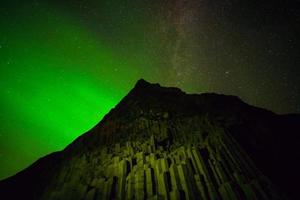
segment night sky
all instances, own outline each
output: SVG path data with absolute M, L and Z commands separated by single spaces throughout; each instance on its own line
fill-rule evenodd
M 0 118 L 0 179 L 12 175 L 30 164 L 38 158 L 54 151 L 61 150 L 78 136 L 92 127 L 128 93 L 138 79 L 143 78 L 151 82 L 158 82 L 162 85 L 179 87 L 186 92 L 193 93 L 212 92 L 236 95 L 250 104 L 269 109 L 277 113 L 300 113 L 300 1 L 253 0 L 249 1 L 237 0 L 84 0 L 4 1 L 0 3 Z

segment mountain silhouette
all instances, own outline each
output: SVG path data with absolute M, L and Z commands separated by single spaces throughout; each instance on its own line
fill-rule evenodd
M 211 93 L 195 94 L 187 94 L 178 88 L 162 87 L 158 84 L 152 84 L 142 79 L 136 83 L 134 88 L 92 129 L 79 137 L 62 151 L 53 153 L 40 159 L 24 170 L 11 177 L 0 182 L 0 199 L 85 199 L 89 200 L 104 199 L 185 199 L 226 200 L 243 199 L 248 200 L 259 199 L 299 199 L 297 190 L 300 178 L 300 155 L 299 146 L 300 114 L 279 115 L 267 110 L 246 104 L 238 97 Z

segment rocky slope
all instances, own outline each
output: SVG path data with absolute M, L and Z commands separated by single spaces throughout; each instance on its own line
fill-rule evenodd
M 104 117 L 102 121 L 92 129 L 78 138 L 61 152 L 57 152 L 40 159 L 28 168 L 14 176 L 0 182 L 0 198 L 20 199 L 202 199 L 206 200 L 215 199 L 225 200 L 240 199 L 297 199 L 297 182 L 300 177 L 298 160 L 300 159 L 299 146 L 300 115 L 277 115 L 269 111 L 251 106 L 241 101 L 238 97 L 214 94 L 187 94 L 176 88 L 166 88 L 140 80 L 124 99 Z

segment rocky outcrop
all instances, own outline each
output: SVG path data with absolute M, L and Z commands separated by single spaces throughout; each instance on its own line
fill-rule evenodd
M 257 169 L 251 160 L 247 155 L 231 137 L 220 129 L 216 129 L 202 142 L 196 140 L 189 143 L 183 143 L 176 140 L 170 141 L 171 138 L 166 138 L 170 143 L 159 144 L 154 136 L 143 140 L 134 140 L 124 143 L 117 143 L 113 146 L 100 148 L 98 151 L 90 152 L 89 154 L 83 153 L 71 159 L 60 171 L 49 185 L 43 195 L 42 199 L 157 199 L 222 199 L 226 200 L 243 199 L 280 199 L 265 176 Z
M 64 150 L 45 157 L 35 163 L 29 168 L 6 180 L 0 182 L 0 196 L 10 196 L 10 199 L 92 199 L 201 199 L 205 200 L 260 199 L 276 199 L 295 198 L 297 194 L 292 183 L 287 181 L 292 177 L 299 178 L 299 172 L 286 170 L 292 168 L 297 168 L 297 162 L 291 168 L 287 163 L 300 158 L 298 151 L 292 151 L 298 143 L 297 134 L 291 130 L 299 130 L 300 119 L 298 115 L 279 116 L 269 111 L 250 106 L 236 97 L 212 94 L 189 95 L 176 88 L 166 88 L 140 80 L 132 91 L 113 109 L 107 114 L 101 122 L 88 132 L 79 137 Z

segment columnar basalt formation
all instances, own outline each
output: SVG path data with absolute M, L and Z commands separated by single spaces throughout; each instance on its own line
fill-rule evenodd
M 176 88 L 164 88 L 156 84 L 151 84 L 141 80 L 136 85 L 134 89 L 92 129 L 78 138 L 62 151 L 46 156 L 35 163 L 27 169 L 8 179 L 0 182 L 0 198 L 4 196 L 10 199 L 37 199 L 50 200 L 61 199 L 65 200 L 82 199 L 92 200 L 109 199 L 129 200 L 134 199 L 165 199 L 169 200 L 182 199 L 223 200 L 259 200 L 296 199 L 297 194 L 289 181 L 291 177 L 300 178 L 298 173 L 293 173 L 288 170 L 292 167 L 283 163 L 300 158 L 298 151 L 291 151 L 294 145 L 299 143 L 291 130 L 299 130 L 300 119 L 299 115 L 287 116 L 280 116 L 268 111 L 250 106 L 246 104 L 236 97 L 212 94 L 189 95 Z M 281 135 L 283 131 L 290 137 L 288 141 Z M 278 151 L 278 146 L 285 147 Z M 300 166 L 294 163 L 293 167 Z
M 142 141 L 134 141 L 123 143 L 117 143 L 113 146 L 101 148 L 89 154 L 83 153 L 68 161 L 68 166 L 66 170 L 61 170 L 53 180 L 44 193 L 42 199 L 78 199 L 204 199 L 222 199 L 226 200 L 243 199 L 247 200 L 260 199 L 281 199 L 272 188 L 267 178 L 256 168 L 251 160 L 232 137 L 221 129 L 208 135 L 206 139 L 201 142 L 193 141 L 189 143 L 183 144 L 175 140 L 170 145 L 160 145 L 153 136 Z

